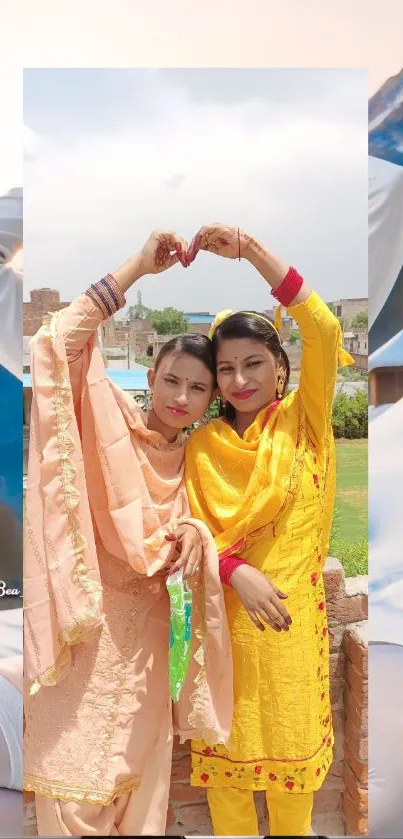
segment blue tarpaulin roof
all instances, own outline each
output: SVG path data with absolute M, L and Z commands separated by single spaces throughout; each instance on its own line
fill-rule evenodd
M 212 324 L 215 316 L 213 315 L 206 314 L 186 313 L 185 316 L 190 324 Z
M 110 379 L 123 390 L 128 391 L 143 391 L 148 390 L 147 371 L 145 370 L 125 370 L 107 369 L 107 374 Z M 23 377 L 23 387 L 28 388 L 32 387 L 30 374 L 24 372 Z

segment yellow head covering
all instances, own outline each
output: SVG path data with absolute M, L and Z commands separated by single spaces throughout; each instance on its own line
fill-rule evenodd
M 208 336 L 211 341 L 218 327 L 228 318 L 233 314 L 234 314 L 233 310 L 224 310 L 217 314 L 213 323 L 209 331 Z M 271 326 L 276 333 L 281 344 L 280 335 L 278 329 L 266 316 L 253 312 L 243 311 L 240 313 L 258 318 Z M 282 324 L 280 322 L 280 329 Z M 277 311 L 276 316 L 277 318 Z
M 244 311 L 241 313 L 259 318 L 271 326 L 278 336 L 281 345 L 281 340 L 279 331 L 282 327 L 282 318 L 281 314 L 282 310 L 282 306 L 278 304 L 275 314 L 275 320 L 274 324 L 265 316 L 258 313 Z M 339 365 L 343 367 L 356 364 L 351 355 L 342 347 L 342 335 L 340 330 L 338 345 L 338 357 Z M 227 309 L 217 314 L 207 336 L 212 340 L 213 337 L 218 327 L 228 318 L 233 314 L 233 310 Z

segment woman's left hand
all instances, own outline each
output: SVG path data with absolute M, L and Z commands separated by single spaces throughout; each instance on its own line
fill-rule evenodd
M 187 251 L 186 262 L 187 266 L 193 261 L 200 250 L 208 251 L 227 258 L 236 259 L 244 255 L 249 239 L 245 233 L 237 228 L 229 227 L 219 223 L 202 227 L 193 239 Z
M 199 572 L 202 555 L 202 546 L 200 536 L 197 530 L 193 525 L 188 524 L 184 524 L 178 526 L 173 535 L 166 537 L 167 541 L 176 542 L 176 549 L 179 556 L 167 570 L 170 575 L 183 568 L 185 578 L 193 576 Z

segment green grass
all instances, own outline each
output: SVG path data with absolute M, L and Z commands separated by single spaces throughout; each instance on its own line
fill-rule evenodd
M 336 441 L 337 480 L 335 512 L 331 539 L 330 554 L 342 562 L 347 577 L 368 573 L 368 471 L 367 466 L 368 440 Z

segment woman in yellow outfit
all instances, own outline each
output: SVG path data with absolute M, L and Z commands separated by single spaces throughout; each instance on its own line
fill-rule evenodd
M 338 364 L 352 363 L 352 359 L 342 350 L 340 324 L 316 293 L 310 291 L 298 273 L 273 256 L 266 248 L 239 230 L 216 225 L 201 229 L 188 251 L 188 264 L 201 248 L 228 258 L 245 257 L 271 286 L 274 297 L 288 308 L 288 313 L 299 325 L 302 344 L 302 369 L 298 388 L 286 395 L 290 367 L 275 327 L 264 314 L 224 312 L 216 318 L 211 334 L 216 360 L 218 386 L 225 409 L 223 417 L 197 429 L 190 438 L 186 452 L 187 487 L 193 515 L 208 524 L 218 548 L 232 643 L 234 674 L 234 713 L 230 748 L 219 746 L 210 749 L 202 741 L 192 742 L 192 785 L 206 787 L 215 835 L 259 835 L 252 792 L 265 790 L 272 835 L 307 835 L 310 829 L 314 792 L 320 788 L 332 761 L 333 734 L 329 693 L 329 658 L 325 595 L 322 572 L 328 549 L 335 492 L 334 446 L 331 422 L 332 405 Z

